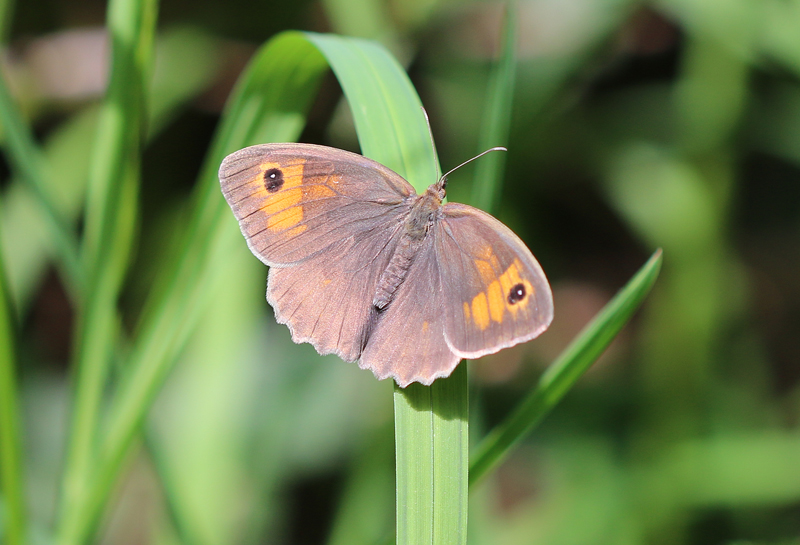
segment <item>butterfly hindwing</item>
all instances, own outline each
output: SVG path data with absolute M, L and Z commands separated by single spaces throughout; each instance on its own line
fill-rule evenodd
M 461 359 L 444 342 L 443 310 L 446 306 L 437 268 L 434 239 L 429 236 L 423 243 L 412 263 L 403 282 L 391 303 L 379 315 L 360 360 L 360 367 L 370 369 L 379 379 L 393 377 L 402 388 L 414 381 L 429 385 L 437 378 L 449 375 Z
M 450 348 L 461 357 L 473 359 L 534 338 L 546 329 L 552 320 L 553 312 L 552 295 L 546 278 L 539 264 L 525 245 L 511 230 L 487 213 L 463 204 L 449 203 L 443 206 L 443 217 L 437 225 L 435 235 L 438 272 L 443 284 L 445 340 Z

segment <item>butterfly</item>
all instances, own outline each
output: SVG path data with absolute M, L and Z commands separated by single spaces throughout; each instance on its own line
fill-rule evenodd
M 441 204 L 445 196 L 446 175 L 419 195 L 404 178 L 381 164 L 357 154 L 324 146 L 294 143 L 253 145 L 226 156 L 219 170 L 220 185 L 251 251 L 269 268 L 266 297 L 279 323 L 288 325 L 294 343 L 310 342 L 320 354 L 333 354 L 371 370 L 378 379 L 392 377 L 402 388 L 415 381 L 429 386 L 436 378 L 448 376 L 462 359 L 473 359 L 534 338 L 548 328 L 553 316 L 552 294 L 544 272 L 528 248 L 510 229 L 484 211 L 460 203 Z

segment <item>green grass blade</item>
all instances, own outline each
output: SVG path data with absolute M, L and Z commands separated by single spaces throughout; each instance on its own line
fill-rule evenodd
M 54 202 L 51 193 L 46 186 L 45 181 L 48 175 L 46 171 L 45 160 L 34 140 L 30 130 L 13 101 L 8 89 L 5 76 L 0 72 L 0 122 L 3 132 L 6 154 L 14 171 L 38 199 L 43 209 L 43 214 L 59 255 L 60 271 L 65 285 L 76 302 L 84 284 L 83 275 L 78 253 L 78 245 L 70 226 Z
M 63 218 L 68 227 L 77 225 L 79 215 L 83 212 L 90 159 L 97 128 L 97 122 L 100 106 L 92 104 L 69 117 L 42 140 L 39 153 L 43 158 L 42 171 L 57 172 L 58 176 L 45 176 L 41 183 L 44 199 L 29 188 L 30 182 L 25 180 L 10 157 L 14 175 L 5 191 L 2 216 L 7 279 L 15 311 L 24 316 L 27 312 L 33 291 L 41 280 L 50 261 L 54 258 L 63 282 L 73 296 L 75 290 L 69 287 L 64 261 L 71 255 L 75 270 L 80 268 L 76 239 L 71 243 L 72 251 L 65 259 L 63 250 L 71 245 L 59 243 L 59 237 L 52 233 L 51 223 L 40 201 L 49 202 Z M 200 94 L 218 71 L 222 54 L 218 42 L 211 36 L 195 30 L 181 27 L 163 32 L 158 36 L 152 82 L 148 92 L 147 140 L 153 140 L 184 106 Z M 13 150 L 7 145 L 9 156 Z
M 489 91 L 480 138 L 478 154 L 494 146 L 506 146 L 508 142 L 512 110 L 517 61 L 516 51 L 517 39 L 517 4 L 512 0 L 507 4 L 501 56 L 492 73 L 489 84 Z M 505 163 L 505 152 L 496 152 L 487 155 L 476 163 L 471 204 L 493 214 L 501 189 Z
M 390 168 L 405 178 L 420 192 L 436 181 L 439 173 L 438 158 L 434 157 L 420 99 L 402 67 L 383 47 L 372 41 L 328 35 L 308 33 L 307 38 L 320 49 L 330 64 L 351 107 L 353 114 L 362 154 Z
M 432 436 L 434 441 L 433 476 L 434 501 L 432 508 L 434 519 L 432 544 L 466 544 L 467 538 L 469 447 L 468 426 L 469 389 L 467 367 L 465 363 L 455 369 L 449 378 L 436 380 L 430 387 L 432 404 L 430 413 L 433 421 Z M 417 541 L 406 541 L 413 544 Z
M 38 149 L 3 86 L 0 104 L 0 119 L 12 119 L 2 123 L 6 133 L 6 145 L 18 178 L 34 189 L 31 193 L 43 204 L 44 213 L 36 213 L 34 222 L 41 217 L 45 219 L 56 217 L 60 214 L 68 219 L 65 225 L 74 221 L 80 208 L 77 199 L 83 200 L 85 190 L 82 181 L 86 175 L 73 165 L 77 161 L 84 165 L 89 154 L 86 134 L 95 135 L 94 108 L 85 110 L 63 125 L 51 138 L 44 150 Z M 205 85 L 215 68 L 215 42 L 204 35 L 179 29 L 165 33 L 159 40 L 159 53 L 162 65 L 160 71 L 155 73 L 149 100 L 155 107 L 149 112 L 148 137 L 152 138 L 171 115 L 182 103 L 190 99 Z M 75 276 L 84 274 L 79 265 L 76 242 L 63 243 L 57 234 L 51 236 L 64 283 L 70 285 L 67 270 L 74 270 Z M 203 50 L 203 61 L 186 66 L 185 57 L 197 53 L 198 49 Z M 58 184 L 41 173 L 54 171 L 60 172 Z M 69 187 L 76 193 L 67 197 L 58 190 L 62 187 Z M 31 274 L 30 259 L 22 259 L 27 276 Z M 28 226 L 16 225 L 5 231 L 16 233 Z M 56 166 L 67 159 L 71 168 L 59 170 Z M 169 502 L 169 489 L 165 489 L 165 498 Z M 71 237 L 64 226 L 60 231 Z M 36 265 L 43 266 L 43 261 L 37 261 Z M 79 298 L 74 295 L 73 300 L 79 303 Z M 63 150 L 64 146 L 69 147 L 68 153 Z M 15 168 L 20 163 L 24 168 Z M 150 449 L 151 443 L 145 443 Z M 24 305 L 20 311 L 24 313 Z
M 86 300 L 79 310 L 77 345 L 74 356 L 76 385 L 70 437 L 63 480 L 58 537 L 61 544 L 79 543 L 75 523 L 80 519 L 74 515 L 83 507 L 95 461 L 95 447 L 102 395 L 110 369 L 110 359 L 118 330 L 117 299 L 131 248 L 138 190 L 141 140 L 144 134 L 145 96 L 149 80 L 156 16 L 157 0 L 111 0 L 109 4 L 108 26 L 111 43 L 111 72 L 109 86 L 100 117 L 89 177 L 83 258 L 87 281 Z
M 470 484 L 475 483 L 497 465 L 508 453 L 515 443 L 524 437 L 533 427 L 537 425 L 602 353 L 639 307 L 655 282 L 662 262 L 662 253 L 659 249 L 637 273 L 570 344 L 542 376 L 538 385 L 507 419 L 487 436 L 476 449 L 470 471 Z
M 397 544 L 466 544 L 468 451 L 467 446 L 467 421 L 468 398 L 467 369 L 462 364 L 449 378 L 436 380 L 430 388 L 415 383 L 405 389 L 395 388 L 395 417 Z M 362 152 L 406 177 L 420 192 L 438 179 L 439 165 L 430 145 L 428 130 L 418 97 L 401 66 L 381 47 L 371 42 L 328 35 L 309 34 L 309 39 L 320 47 L 334 70 L 352 110 Z
M 84 541 L 93 531 L 151 404 L 203 310 L 209 279 L 206 272 L 215 260 L 225 259 L 224 248 L 237 242 L 240 235 L 221 195 L 217 174 L 219 165 L 226 154 L 244 146 L 265 141 L 291 141 L 298 136 L 305 122 L 305 116 L 327 66 L 318 51 L 298 33 L 284 33 L 271 41 L 257 53 L 234 91 L 201 173 L 194 199 L 193 210 L 184 239 L 174 262 L 165 268 L 149 301 L 125 368 L 131 371 L 122 378 L 109 411 L 107 431 L 101 446 L 100 459 L 91 483 L 87 502 L 75 516 L 75 541 Z
M 395 424 L 397 508 L 397 544 L 465 544 L 467 536 L 468 482 L 468 384 L 467 367 L 460 364 L 449 378 L 437 380 L 429 387 L 414 383 L 403 389 L 395 385 Z
M 152 68 L 153 44 L 157 4 L 155 0 L 110 0 L 109 5 L 108 26 L 111 42 L 111 71 L 109 85 L 101 113 L 90 168 L 83 250 L 84 265 L 93 281 L 124 264 L 125 256 L 118 256 L 122 226 L 117 219 L 124 202 L 126 185 L 137 182 L 141 145 L 145 131 L 146 109 L 145 99 Z
M 10 307 L 2 259 L 0 255 L 0 484 L 5 508 L 2 517 L 4 523 L 0 533 L 0 540 L 9 545 L 21 545 L 26 542 L 25 503 L 23 480 L 22 449 L 19 427 L 18 387 L 16 379 L 13 317 Z

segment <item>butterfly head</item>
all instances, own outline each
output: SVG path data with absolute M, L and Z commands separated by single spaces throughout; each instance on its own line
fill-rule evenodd
M 429 189 L 438 199 L 440 201 L 444 200 L 446 193 L 447 178 L 443 175 L 436 184 L 431 185 Z

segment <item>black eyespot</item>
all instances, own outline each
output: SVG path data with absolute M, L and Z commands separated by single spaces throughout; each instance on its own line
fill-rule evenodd
M 521 282 L 512 287 L 509 292 L 507 298 L 508 302 L 512 305 L 517 303 L 523 300 L 526 296 L 526 291 L 525 287 Z
M 284 179 L 282 171 L 276 168 L 272 168 L 265 171 L 263 176 L 264 180 L 264 184 L 267 191 L 273 193 L 278 191 L 284 185 Z

